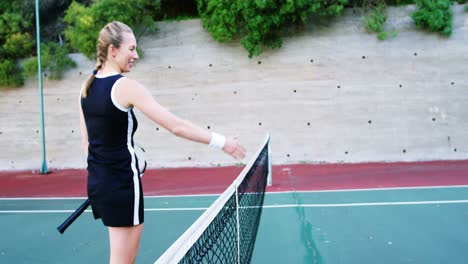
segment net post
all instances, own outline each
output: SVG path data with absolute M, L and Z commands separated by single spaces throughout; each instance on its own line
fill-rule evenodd
M 240 229 L 239 210 L 239 205 L 238 190 L 238 186 L 236 185 L 234 185 L 235 190 L 236 204 L 236 214 L 237 236 L 237 263 L 240 264 Z
M 271 138 L 269 133 L 267 134 L 268 140 L 268 171 L 267 182 L 267 186 L 272 186 L 272 170 L 271 153 Z

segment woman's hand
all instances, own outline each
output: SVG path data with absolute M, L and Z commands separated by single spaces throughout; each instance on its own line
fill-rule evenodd
M 237 160 L 242 160 L 245 156 L 246 149 L 239 143 L 238 138 L 239 137 L 226 137 L 226 140 L 224 146 L 222 150 L 226 153 L 233 157 L 233 158 Z

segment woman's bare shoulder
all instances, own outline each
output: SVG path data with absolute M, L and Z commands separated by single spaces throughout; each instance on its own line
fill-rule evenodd
M 131 78 L 125 77 L 120 81 L 119 86 L 125 87 L 129 87 L 142 86 L 137 80 Z

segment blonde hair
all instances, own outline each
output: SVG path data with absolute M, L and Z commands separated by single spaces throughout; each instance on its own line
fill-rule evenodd
M 107 58 L 108 46 L 112 45 L 117 48 L 119 48 L 122 41 L 123 40 L 122 33 L 125 32 L 133 33 L 130 27 L 123 23 L 118 21 L 114 21 L 103 27 L 104 28 L 100 31 L 97 46 L 97 55 L 95 69 L 85 82 L 82 93 L 82 97 L 84 98 L 87 96 L 89 88 L 91 84 L 95 79 L 95 75 L 102 67 Z

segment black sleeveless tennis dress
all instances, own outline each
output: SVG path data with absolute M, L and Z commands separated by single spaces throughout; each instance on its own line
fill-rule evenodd
M 89 145 L 87 163 L 88 178 L 87 189 L 90 202 L 95 219 L 101 218 L 105 226 L 118 227 L 125 227 L 138 225 L 144 222 L 143 199 L 143 193 L 138 163 L 134 149 L 133 135 L 137 129 L 137 121 L 132 108 L 126 108 L 118 104 L 114 97 L 114 90 L 117 84 L 125 77 L 119 74 L 103 75 L 98 74 L 90 86 L 87 97 L 81 97 L 81 105 L 87 129 Z

